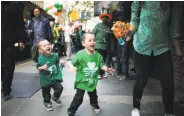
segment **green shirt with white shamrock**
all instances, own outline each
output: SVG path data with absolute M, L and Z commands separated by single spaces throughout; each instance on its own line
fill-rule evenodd
M 45 87 L 51 85 L 57 80 L 62 81 L 61 65 L 59 65 L 59 58 L 57 54 L 56 53 L 52 53 L 50 56 L 46 56 L 42 54 L 39 57 L 37 65 L 37 68 L 44 65 L 45 64 L 47 64 L 47 70 L 41 70 L 40 73 L 40 85 L 41 87 Z
M 93 54 L 92 55 L 88 54 L 87 53 L 85 50 L 80 50 L 72 59 L 72 63 L 76 68 L 76 78 L 74 86 L 74 88 L 76 88 L 84 90 L 91 92 L 95 90 L 97 86 L 98 80 L 98 74 L 101 67 L 105 65 L 104 64 L 103 57 L 97 52 L 96 52 Z

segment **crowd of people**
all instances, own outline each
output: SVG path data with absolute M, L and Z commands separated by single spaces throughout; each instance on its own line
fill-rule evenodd
M 117 77 L 121 80 L 130 79 L 129 70 L 129 58 L 135 63 L 136 81 L 133 91 L 133 106 L 134 108 L 131 114 L 133 116 L 140 116 L 140 104 L 143 92 L 148 80 L 150 69 L 151 68 L 157 69 L 156 77 L 160 80 L 162 88 L 163 103 L 165 108 L 165 116 L 174 116 L 174 83 L 172 58 L 170 50 L 170 43 L 173 42 L 177 54 L 183 62 L 184 58 L 184 54 L 182 53 L 179 39 L 181 34 L 181 27 L 182 19 L 180 18 L 182 5 L 176 2 L 165 2 L 159 1 L 153 2 L 143 1 L 145 2 L 135 1 L 128 7 L 132 10 L 129 18 L 121 17 L 118 20 L 130 22 L 131 26 L 129 31 L 124 38 L 125 44 L 119 44 L 111 29 L 112 25 L 111 22 L 112 17 L 109 12 L 104 9 L 99 16 L 102 21 L 95 26 L 92 32 L 86 32 L 82 30 L 82 24 L 74 27 L 72 22 L 68 22 L 63 28 L 53 22 L 49 22 L 49 20 L 41 15 L 41 11 L 38 7 L 34 9 L 34 17 L 25 29 L 24 21 L 21 17 L 23 16 L 23 4 L 20 2 L 2 2 L 2 56 L 3 62 L 2 85 L 2 97 L 4 101 L 10 98 L 11 86 L 14 69 L 15 69 L 14 52 L 15 43 L 18 43 L 20 49 L 24 49 L 25 38 L 28 37 L 32 39 L 32 48 L 31 52 L 33 60 L 37 63 L 37 69 L 39 70 L 40 78 L 40 84 L 41 85 L 45 108 L 50 111 L 53 110 L 51 101 L 49 100 L 52 98 L 57 104 L 61 104 L 60 97 L 63 90 L 62 81 L 62 68 L 66 63 L 71 71 L 76 71 L 76 77 L 74 85 L 76 93 L 70 106 L 67 111 L 69 116 L 74 116 L 77 110 L 82 103 L 85 91 L 88 92 L 90 99 L 90 104 L 96 113 L 100 113 L 100 108 L 98 104 L 97 88 L 98 80 L 108 77 L 108 74 L 116 73 Z M 61 61 L 60 56 L 66 56 L 66 61 Z M 50 91 L 51 88 L 55 89 L 52 97 Z M 126 38 L 132 38 L 129 42 Z

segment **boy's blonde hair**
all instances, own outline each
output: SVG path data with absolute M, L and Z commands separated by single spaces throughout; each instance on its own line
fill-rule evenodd
M 94 33 L 92 32 L 87 32 L 83 34 L 82 37 L 82 41 L 85 41 L 86 37 L 86 35 L 90 34 L 94 35 Z
M 37 45 L 37 48 L 40 49 L 41 45 L 42 40 L 43 41 L 48 41 L 45 39 L 41 40 L 40 40 Z

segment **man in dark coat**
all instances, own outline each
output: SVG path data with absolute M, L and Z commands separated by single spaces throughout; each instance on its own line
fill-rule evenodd
M 48 19 L 45 17 L 41 15 L 41 9 L 37 7 L 35 7 L 33 13 L 34 11 L 34 16 L 35 16 L 31 22 L 30 23 L 29 27 L 28 27 L 32 33 L 33 35 L 33 46 L 37 46 L 38 42 L 44 39 L 49 40 L 47 41 L 52 41 L 53 37 L 53 36 L 50 24 Z
M 15 48 L 16 46 L 22 49 L 24 48 L 25 32 L 24 22 L 23 17 L 24 4 L 21 2 L 16 2 L 2 1 L 1 4 L 1 16 L 2 21 L 1 24 L 2 24 L 1 28 L 2 34 L 1 39 L 2 37 L 1 43 L 2 41 L 1 50 L 2 48 L 1 56 L 2 66 L 1 64 L 2 70 L 1 68 L 2 73 L 1 77 L 2 83 L 2 101 L 9 99 L 10 99 L 11 86 L 12 84 L 13 77 L 15 66 L 15 57 L 16 53 Z

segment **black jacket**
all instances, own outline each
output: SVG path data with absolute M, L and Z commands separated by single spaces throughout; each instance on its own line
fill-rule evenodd
M 5 48 L 13 45 L 17 42 L 24 42 L 26 36 L 23 17 L 24 4 L 20 2 L 16 2 L 2 1 L 1 4 L 1 28 L 2 34 L 1 38 L 2 42 L 2 47 Z

